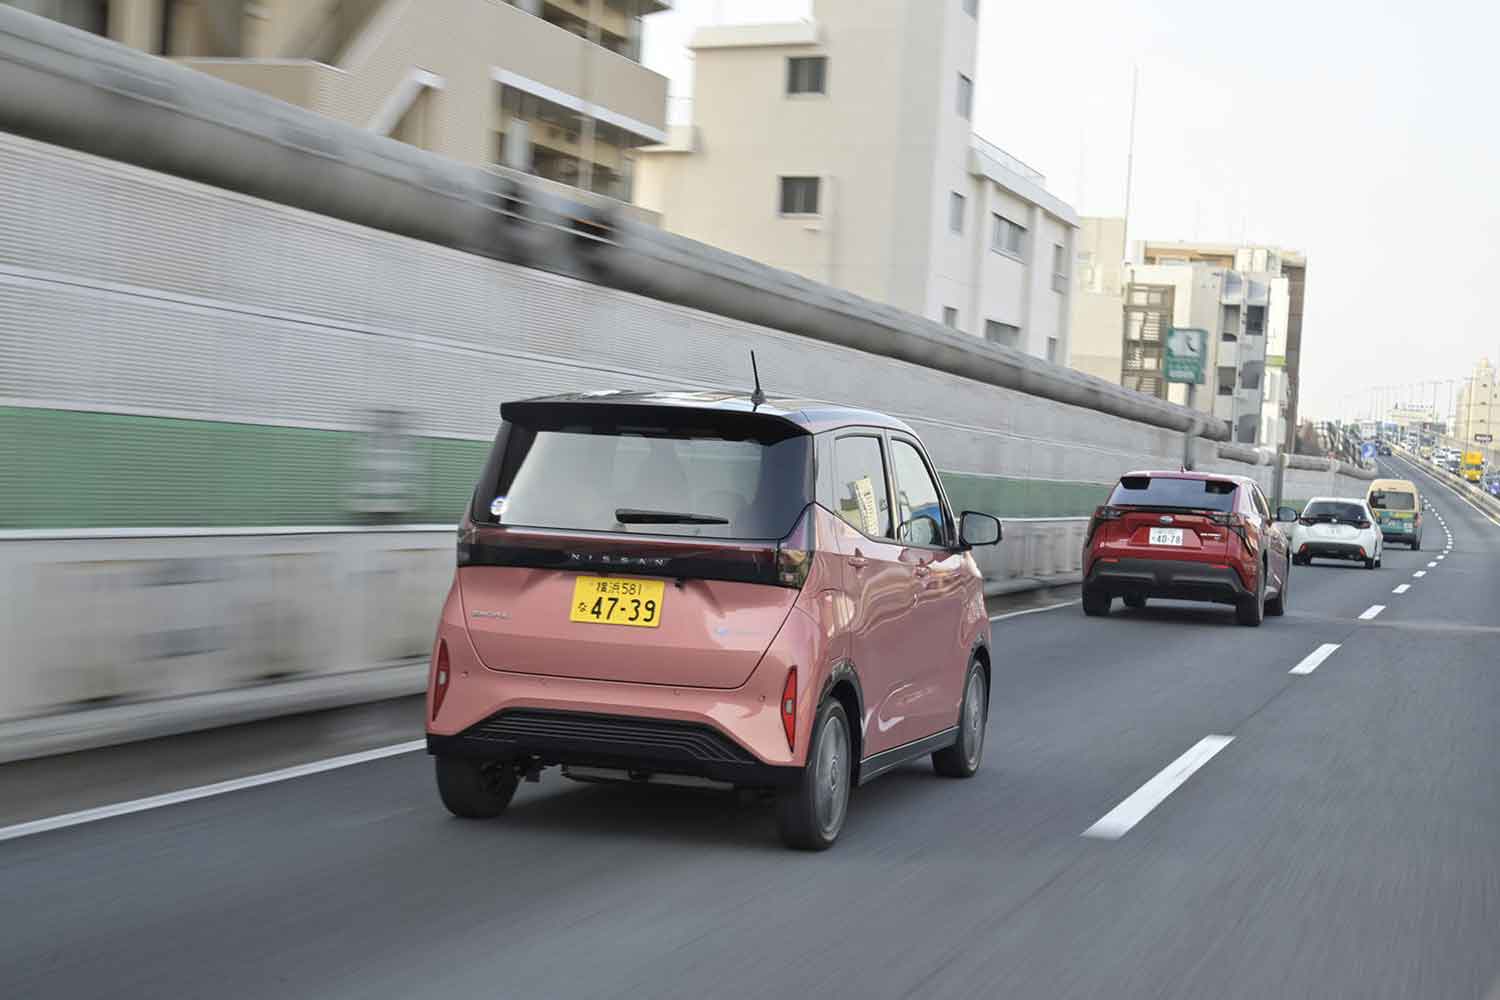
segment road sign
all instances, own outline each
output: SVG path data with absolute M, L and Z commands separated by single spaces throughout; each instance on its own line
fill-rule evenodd
M 1367 441 L 1362 444 L 1361 449 L 1361 457 L 1366 460 L 1374 460 L 1377 455 L 1377 445 L 1373 442 Z
M 1165 379 L 1170 383 L 1202 384 L 1204 379 L 1208 333 L 1203 329 L 1171 327 L 1168 332 L 1164 369 Z
M 1477 433 L 1473 436 L 1473 440 L 1477 443 L 1486 444 L 1493 442 L 1493 435 L 1489 433 Z

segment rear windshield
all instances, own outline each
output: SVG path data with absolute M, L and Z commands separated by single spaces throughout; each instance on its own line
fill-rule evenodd
M 1309 521 L 1354 522 L 1367 521 L 1368 517 L 1362 505 L 1354 503 L 1327 501 L 1317 501 L 1308 504 L 1302 515 L 1303 519 Z
M 1234 482 L 1225 481 L 1160 477 L 1128 476 L 1122 479 L 1110 496 L 1109 504 L 1117 506 L 1142 506 L 1230 512 L 1234 507 L 1234 496 L 1237 486 Z
M 507 424 L 496 446 L 505 450 L 476 492 L 472 516 L 476 522 L 571 530 L 749 540 L 774 540 L 787 536 L 812 496 L 812 437 L 805 435 L 746 436 L 745 430 L 632 425 L 538 429 Z
M 1371 492 L 1368 499 L 1370 507 L 1377 510 L 1404 511 L 1410 511 L 1415 509 L 1415 495 L 1409 492 L 1399 491 L 1383 491 L 1377 490 Z

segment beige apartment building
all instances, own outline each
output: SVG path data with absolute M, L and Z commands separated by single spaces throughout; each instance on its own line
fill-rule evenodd
M 814 0 L 812 18 L 790 23 L 702 27 L 690 40 L 694 63 L 693 124 L 672 127 L 670 142 L 638 150 L 636 203 L 659 214 L 666 229 L 923 316 L 962 331 L 1065 364 L 1068 356 L 1076 214 L 1046 189 L 1043 175 L 972 132 L 979 0 Z
M 1122 370 L 1122 319 L 1126 266 L 1126 220 L 1121 217 L 1082 217 L 1078 231 L 1077 274 L 1073 304 L 1071 366 L 1088 374 L 1116 383 L 1120 383 Z
M 1497 395 L 1497 372 L 1487 357 L 1476 364 L 1472 374 L 1464 379 L 1458 396 L 1451 426 L 1455 428 L 1459 441 L 1466 445 L 1479 445 L 1491 448 L 1500 437 L 1500 413 L 1495 412 L 1500 405 L 1500 399 Z
M 127 0 L 0 0 L 25 10 L 85 29 L 314 111 L 470 164 L 520 169 L 571 188 L 627 202 L 632 196 L 631 149 L 665 141 L 667 80 L 639 63 L 643 17 L 671 7 L 667 0 Z

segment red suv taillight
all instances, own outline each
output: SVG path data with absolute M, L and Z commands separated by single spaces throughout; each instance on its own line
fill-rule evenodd
M 451 678 L 451 672 L 449 655 L 445 640 L 440 639 L 434 661 L 433 697 L 432 702 L 432 718 L 435 720 L 445 698 Z
M 797 696 L 797 667 L 792 667 L 788 672 L 781 698 L 780 709 L 781 718 L 790 751 L 795 751 L 795 739 Z
M 1124 513 L 1121 509 L 1108 505 L 1104 505 L 1097 508 L 1091 519 L 1085 544 L 1091 542 L 1097 529 L 1101 523 L 1120 519 Z

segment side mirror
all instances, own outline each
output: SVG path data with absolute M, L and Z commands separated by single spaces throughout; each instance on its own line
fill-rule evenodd
M 973 511 L 964 511 L 960 517 L 960 544 L 964 548 L 993 545 L 1001 541 L 1003 534 L 1001 522 L 991 515 Z
M 1278 507 L 1276 521 L 1284 523 L 1288 523 L 1297 521 L 1299 516 L 1297 512 L 1294 508 L 1287 506 Z

